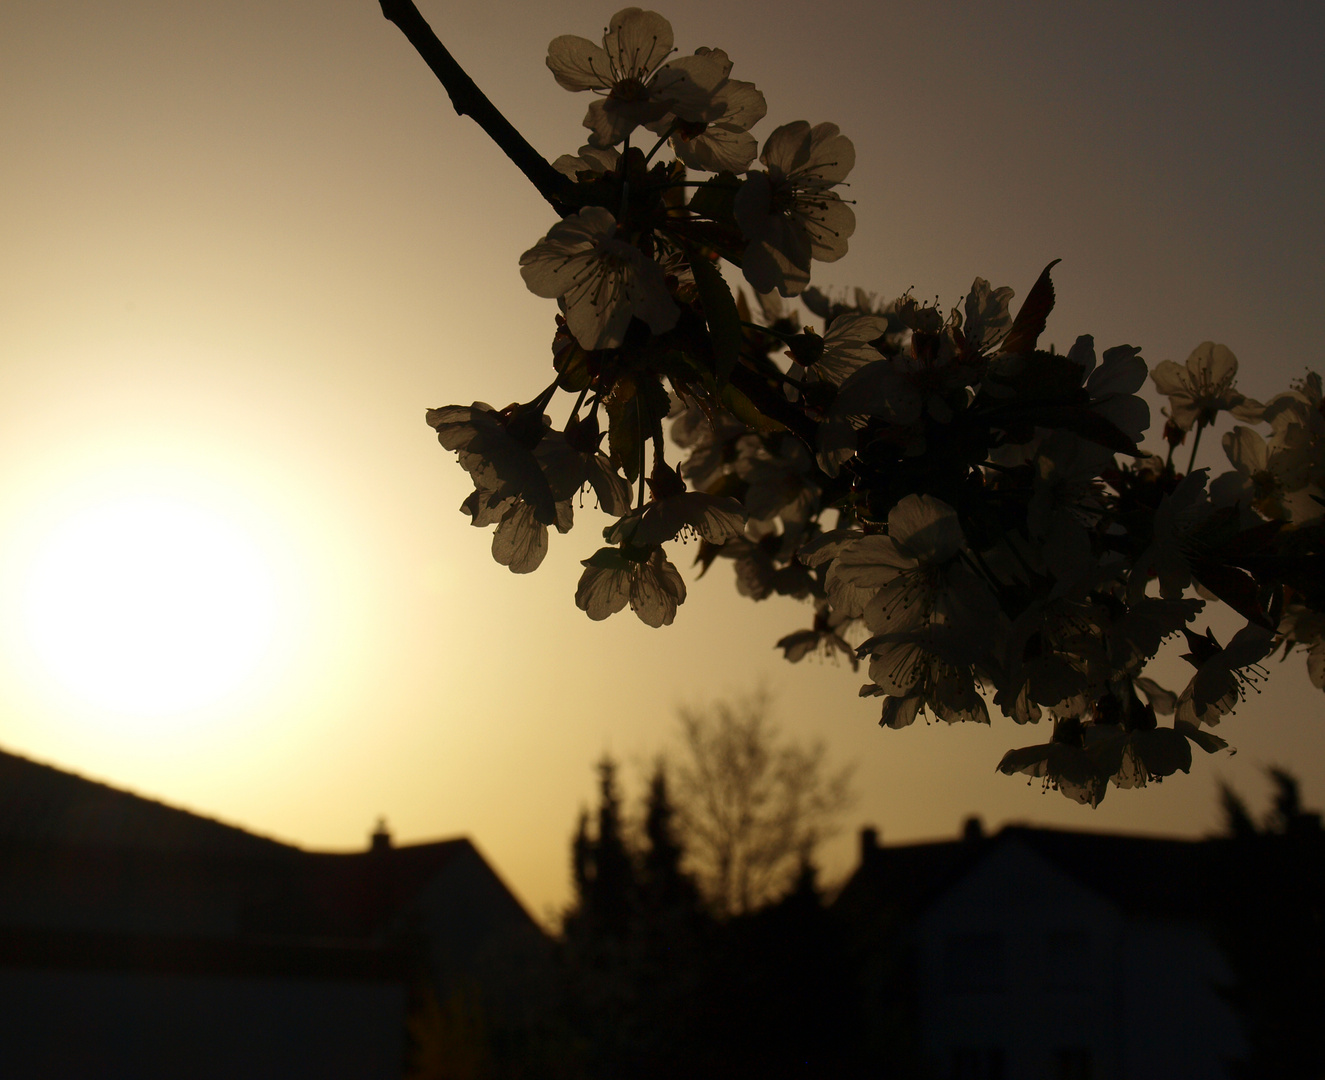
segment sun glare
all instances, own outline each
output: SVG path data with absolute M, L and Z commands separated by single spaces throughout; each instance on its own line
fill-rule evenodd
M 47 668 L 65 689 L 97 706 L 125 713 L 159 715 L 214 704 L 252 679 L 271 647 L 277 619 L 276 589 L 265 555 L 241 527 L 205 508 L 180 499 L 139 496 L 100 504 L 66 519 L 47 537 L 26 577 L 25 621 L 30 641 Z

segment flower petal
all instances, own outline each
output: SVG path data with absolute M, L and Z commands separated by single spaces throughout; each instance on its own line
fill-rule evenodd
M 624 78 L 642 78 L 662 64 L 673 49 L 673 30 L 668 20 L 656 12 L 630 7 L 620 11 L 613 16 L 604 39 L 604 45 L 618 75 Z
M 854 146 L 850 139 L 840 134 L 840 130 L 835 124 L 822 123 L 811 129 L 806 163 L 797 170 L 802 179 L 813 178 L 826 186 L 843 181 L 855 165 L 855 153 Z
M 655 550 L 633 579 L 630 592 L 630 605 L 640 619 L 653 628 L 672 624 L 679 604 L 685 601 L 686 589 L 684 582 L 676 568 L 659 550 Z
M 594 89 L 610 89 L 614 83 L 609 54 L 601 47 L 582 37 L 571 35 L 564 35 L 551 40 L 546 61 L 558 84 L 572 92 Z
M 889 536 L 899 549 L 923 564 L 946 562 L 964 546 L 964 536 L 955 509 L 933 496 L 911 494 L 900 500 L 888 514 Z
M 1194 375 L 1202 372 L 1212 385 L 1216 387 L 1231 384 L 1238 370 L 1238 362 L 1236 356 L 1224 345 L 1206 341 L 1197 346 L 1189 356 L 1186 362 L 1187 369 Z
M 492 555 L 497 562 L 508 567 L 512 572 L 521 574 L 532 572 L 541 564 L 548 550 L 548 528 L 535 518 L 533 507 L 517 499 L 499 523 L 492 540 Z

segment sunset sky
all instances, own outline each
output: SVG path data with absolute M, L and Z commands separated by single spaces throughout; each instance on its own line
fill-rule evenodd
M 306 847 L 359 849 L 381 814 L 400 843 L 468 834 L 539 917 L 568 901 L 570 836 L 604 751 L 623 761 L 629 788 L 674 734 L 676 708 L 769 687 L 784 731 L 855 767 L 859 799 L 846 830 L 823 854 L 829 881 L 851 868 L 856 824 L 876 823 L 887 842 L 953 835 L 964 817 L 1187 835 L 1215 829 L 1219 780 L 1262 802 L 1266 763 L 1293 768 L 1311 805 L 1325 803 L 1325 701 L 1295 656 L 1218 732 L 1238 747 L 1148 791 L 1111 791 L 1095 812 L 993 771 L 1003 751 L 1048 737 L 997 718 L 991 730 L 926 726 L 887 732 L 847 666 L 782 661 L 772 642 L 808 622 L 809 610 L 787 600 L 754 604 L 736 595 L 727 565 L 694 583 L 673 627 L 652 631 L 627 613 L 593 624 L 572 602 L 581 560 L 596 548 L 596 515 L 587 508 L 533 576 L 516 577 L 490 559 L 490 536 L 457 511 L 469 480 L 422 420 L 428 406 L 528 400 L 549 382 L 554 304 L 525 290 L 517 261 L 552 225 L 552 211 L 470 120 L 456 117 L 442 88 L 374 0 L 5 0 L 0 18 L 0 747 Z M 854 141 L 857 228 L 844 261 L 815 267 L 815 283 L 958 302 L 977 274 L 1024 296 L 1044 264 L 1062 257 L 1047 340 L 1139 345 L 1152 367 L 1212 338 L 1238 354 L 1242 390 L 1264 400 L 1325 360 L 1325 7 L 1304 3 L 889 3 L 686 0 L 664 8 L 681 51 L 721 46 L 770 104 L 757 137 L 790 120 L 833 121 Z M 581 146 L 587 97 L 559 89 L 544 64 L 548 40 L 566 32 L 597 39 L 615 8 L 582 3 L 425 1 L 419 7 L 451 51 L 533 145 L 551 159 Z M 121 650 L 158 628 L 98 614 L 101 584 L 126 569 L 166 573 L 162 604 L 182 626 L 204 611 L 208 661 L 195 671 L 176 634 L 157 640 L 161 677 L 136 683 Z M 1206 437 L 1197 465 L 1227 468 L 1217 438 Z M 149 551 L 132 538 L 142 521 L 157 522 Z

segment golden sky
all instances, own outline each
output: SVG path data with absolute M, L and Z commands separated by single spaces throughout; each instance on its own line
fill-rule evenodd
M 488 557 L 489 536 L 457 512 L 469 480 L 422 421 L 427 406 L 528 400 L 548 382 L 553 305 L 523 288 L 517 258 L 551 226 L 551 211 L 447 96 L 374 0 L 116 0 L 6 0 L 0 9 L 0 746 L 312 848 L 359 848 L 381 813 L 401 842 L 470 834 L 537 915 L 566 902 L 570 832 L 593 791 L 592 761 L 611 751 L 633 780 L 672 735 L 676 707 L 769 686 L 784 730 L 856 765 L 857 822 L 875 822 L 890 841 L 952 835 L 964 816 L 1179 834 L 1213 829 L 1220 778 L 1259 800 L 1265 763 L 1285 763 L 1303 778 L 1308 802 L 1325 800 L 1325 704 L 1295 657 L 1219 731 L 1240 749 L 1142 793 L 1115 790 L 1095 812 L 993 772 L 1002 751 L 1047 737 L 997 720 L 992 731 L 927 727 L 885 732 L 847 667 L 784 663 L 771 644 L 809 619 L 794 602 L 739 599 L 726 566 L 695 584 L 673 627 L 652 631 L 627 614 L 593 624 L 572 603 L 581 560 L 597 546 L 590 509 L 532 577 L 515 577 Z M 977 274 L 1024 295 L 1044 264 L 1061 256 L 1050 340 L 1140 345 L 1151 366 L 1213 338 L 1239 355 L 1243 391 L 1264 399 L 1325 359 L 1323 15 L 1318 5 L 1215 3 L 1196 9 L 1150 3 L 825 3 L 689 1 L 665 8 L 680 48 L 723 47 L 770 103 L 756 136 L 790 120 L 833 121 L 856 143 L 856 231 L 846 260 L 816 269 L 816 283 L 958 301 Z M 28 594 L 67 523 L 131 503 L 182 505 L 240 535 L 270 576 L 278 619 L 235 614 L 226 641 L 269 640 L 246 682 L 212 703 L 104 706 L 85 701 L 37 657 Z M 427 3 L 419 6 L 452 53 L 549 159 L 580 147 L 586 97 L 558 89 L 543 63 L 548 40 L 566 32 L 596 38 L 615 9 L 580 3 Z M 180 580 L 207 581 L 225 558 L 181 532 Z M 66 557 L 70 579 L 120 565 L 103 544 Z M 829 878 L 849 868 L 854 841 L 848 832 L 826 850 Z M 1197 463 L 1224 468 L 1216 438 Z M 113 644 L 130 626 L 92 628 Z

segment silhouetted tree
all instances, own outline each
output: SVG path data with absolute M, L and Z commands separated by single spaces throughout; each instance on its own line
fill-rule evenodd
M 562 954 L 566 1019 L 583 1056 L 578 1071 L 591 1077 L 629 1075 L 640 1059 L 637 1034 L 641 1018 L 636 993 L 638 985 L 633 936 L 636 899 L 634 860 L 624 833 L 615 762 L 606 756 L 598 763 L 599 803 L 591 830 L 589 813 L 582 812 L 572 847 L 572 868 L 576 899 L 563 920 Z
M 635 954 L 646 1065 L 637 1075 L 644 1077 L 670 1077 L 692 1073 L 692 1062 L 703 1049 L 696 1036 L 705 1002 L 704 990 L 706 954 L 714 928 L 704 912 L 696 885 L 681 867 L 685 849 L 678 835 L 676 811 L 670 799 L 666 764 L 659 758 L 648 781 L 638 839 L 637 863 L 638 887 L 635 917 Z
M 692 907 L 698 902 L 698 892 L 692 878 L 681 869 L 684 849 L 677 835 L 678 823 L 676 810 L 670 798 L 665 761 L 659 758 L 650 777 L 646 795 L 643 828 L 644 844 L 640 859 L 639 875 L 642 897 L 647 906 L 662 909 L 683 909 Z
M 786 893 L 820 841 L 835 832 L 838 817 L 850 804 L 850 767 L 828 776 L 825 771 L 825 748 L 820 742 L 808 750 L 784 739 L 769 719 L 770 704 L 766 693 L 757 693 L 738 702 L 721 701 L 708 709 L 686 708 L 681 713 L 684 755 L 676 768 L 677 803 L 689 864 L 708 903 L 717 914 L 729 916 L 753 910 Z
M 1227 784 L 1220 784 L 1220 799 L 1224 820 L 1225 833 L 1230 837 L 1244 839 L 1255 836 L 1257 831 L 1253 817 L 1242 798 Z
M 1243 1074 L 1257 1078 L 1319 1077 L 1325 1075 L 1325 1034 L 1319 1022 L 1325 1007 L 1325 836 L 1319 814 L 1303 810 L 1298 780 L 1282 767 L 1267 770 L 1274 785 L 1272 804 L 1259 829 L 1241 797 L 1226 786 L 1222 798 L 1229 841 L 1217 878 L 1222 884 L 1217 929 L 1238 977 L 1232 998 L 1244 1017 L 1253 1051 Z
M 596 931 L 620 934 L 625 932 L 636 884 L 633 861 L 624 836 L 620 797 L 616 779 L 616 763 L 605 756 L 598 764 L 600 801 L 596 816 L 596 833 L 589 835 L 587 814 L 582 814 L 573 849 L 573 870 L 577 896 L 574 916 L 593 925 Z
M 583 814 L 571 849 L 578 897 L 565 919 L 562 947 L 567 1021 L 580 1048 L 577 1076 L 596 1077 L 759 1079 L 809 1075 L 841 1075 L 855 1052 L 857 978 L 839 926 L 825 909 L 807 844 L 801 847 L 781 898 L 732 916 L 715 920 L 685 868 L 691 834 L 672 798 L 667 765 L 660 758 L 649 777 L 637 828 L 626 828 L 614 764 L 600 763 L 599 808 Z
M 859 972 L 847 946 L 845 928 L 825 907 L 813 864 L 807 858 L 799 864 L 791 891 L 775 902 L 723 921 L 715 938 L 708 983 L 707 1035 L 712 1075 L 727 1078 L 834 1077 L 859 1075 L 860 1011 Z

